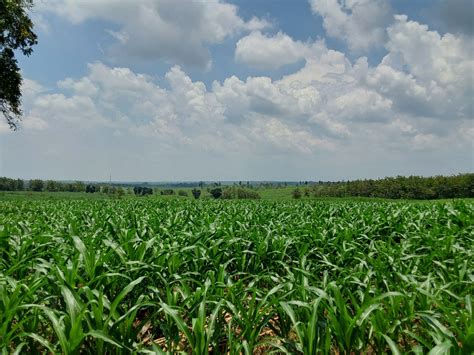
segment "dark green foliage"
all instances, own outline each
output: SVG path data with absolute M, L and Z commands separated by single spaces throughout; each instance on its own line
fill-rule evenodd
M 166 196 L 174 195 L 175 193 L 173 189 L 166 189 L 161 191 L 160 190 L 160 194 Z
M 43 180 L 39 179 L 32 179 L 34 180 L 30 180 L 29 185 L 29 189 L 32 191 L 43 191 L 44 185 L 44 184 Z
M 153 193 L 153 192 L 152 188 L 139 186 L 135 186 L 133 190 L 135 195 L 140 196 L 152 195 Z
M 84 183 L 80 181 L 75 181 L 77 182 L 64 184 L 63 191 L 76 192 L 84 192 L 86 187 Z
M 201 194 L 201 190 L 195 188 L 192 190 L 192 194 L 195 199 L 199 199 L 199 198 Z
M 119 198 L 122 198 L 125 194 L 125 190 L 121 187 L 120 186 L 115 189 L 115 196 Z M 151 193 L 149 194 L 152 194 L 152 190 Z
M 0 177 L 0 191 L 20 191 L 24 190 L 24 181 L 20 179 L 13 179 L 4 177 Z
M 186 197 L 188 196 L 188 193 L 184 190 L 179 190 L 178 193 L 179 196 Z
M 12 129 L 16 129 L 19 118 L 21 114 L 21 86 L 22 80 L 19 67 L 15 55 L 15 50 L 20 50 L 23 54 L 29 56 L 32 52 L 32 46 L 37 43 L 37 37 L 33 32 L 33 23 L 29 18 L 26 11 L 32 4 L 32 0 L 0 0 L 0 109 Z
M 222 188 L 212 188 L 214 189 L 210 189 L 209 193 L 211 194 L 214 199 L 217 199 L 221 197 L 222 195 Z
M 292 191 L 292 197 L 295 199 L 300 199 L 302 196 L 301 190 L 298 188 L 297 188 Z
M 61 184 L 57 182 L 52 180 L 47 180 L 45 186 L 45 191 L 52 192 L 56 192 L 61 191 Z
M 88 193 L 93 193 L 100 192 L 100 187 L 97 185 L 88 184 L 87 186 L 86 184 L 85 192 Z
M 428 199 L 461 198 L 474 197 L 474 174 L 461 174 L 454 176 L 448 176 L 421 177 L 415 176 L 405 177 L 401 176 L 376 180 L 359 180 L 344 182 L 321 182 L 313 186 L 313 193 L 315 197 L 375 197 L 393 199 Z

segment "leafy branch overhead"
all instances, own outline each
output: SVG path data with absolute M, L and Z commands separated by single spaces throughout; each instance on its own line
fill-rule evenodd
M 33 24 L 27 12 L 32 6 L 32 0 L 1 0 L 0 5 L 0 109 L 11 129 L 16 129 L 21 115 L 21 89 L 22 79 L 15 52 L 19 51 L 24 55 L 28 56 L 32 53 L 34 44 L 37 44 L 37 37 L 33 30 Z

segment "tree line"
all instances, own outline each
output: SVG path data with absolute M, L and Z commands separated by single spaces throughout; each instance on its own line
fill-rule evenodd
M 294 198 L 311 197 L 375 197 L 393 199 L 433 199 L 474 197 L 474 173 L 451 176 L 439 176 L 427 177 L 413 176 L 405 177 L 401 176 L 378 179 L 372 179 L 332 182 L 319 182 L 298 187 L 292 194 Z M 52 180 L 44 180 L 38 179 L 26 180 L 0 177 L 0 191 L 24 191 L 73 192 L 102 193 L 123 195 L 128 192 L 141 196 L 153 194 L 153 189 L 149 187 L 137 186 L 126 189 L 120 186 L 112 186 L 105 184 L 87 184 L 81 181 L 71 182 L 60 182 Z M 217 184 L 212 188 L 208 188 L 208 192 L 212 197 L 226 199 L 259 198 L 258 194 L 250 189 L 239 186 L 231 186 L 222 188 Z M 199 198 L 202 190 L 194 189 L 191 193 L 195 198 Z M 176 193 L 171 189 L 159 192 L 163 195 Z M 187 192 L 181 190 L 177 193 L 181 196 L 187 196 Z
M 31 180 L 14 179 L 5 177 L 0 177 L 0 191 L 26 191 L 45 192 L 81 192 L 94 193 L 98 192 L 107 193 L 114 193 L 118 190 L 124 190 L 120 187 L 97 184 L 87 184 L 81 181 L 69 182 L 60 182 L 52 180 L 31 179 Z
M 455 198 L 463 198 L 474 197 L 474 173 L 451 176 L 438 176 L 428 177 L 412 176 L 406 177 L 402 176 L 392 177 L 388 177 L 381 179 L 372 179 L 335 182 L 320 182 L 312 186 L 310 192 L 315 197 L 374 197 L 392 199 L 432 199 Z M 302 196 L 296 194 L 297 198 Z

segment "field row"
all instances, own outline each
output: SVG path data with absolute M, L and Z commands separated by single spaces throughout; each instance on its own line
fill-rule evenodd
M 472 306 L 474 278 L 474 203 L 461 201 L 428 203 L 279 201 L 210 201 L 133 199 L 127 200 L 16 201 L 0 202 L 0 347 L 4 352 L 31 353 L 47 351 L 66 354 L 77 353 L 183 352 L 196 354 L 217 353 L 288 353 L 319 354 L 404 352 L 465 353 L 474 350 L 474 320 Z

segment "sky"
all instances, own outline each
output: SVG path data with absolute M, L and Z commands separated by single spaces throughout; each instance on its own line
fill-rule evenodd
M 23 78 L 23 118 L 18 131 L 11 131 L 4 120 L 0 120 L 0 176 L 28 179 L 32 178 L 93 181 L 111 179 L 115 181 L 340 180 L 405 175 L 448 175 L 474 171 L 474 32 L 473 23 L 474 3 L 468 0 L 206 0 L 36 0 L 30 13 L 39 41 L 30 57 L 18 56 Z

